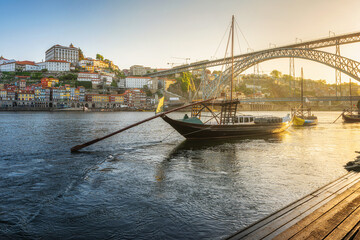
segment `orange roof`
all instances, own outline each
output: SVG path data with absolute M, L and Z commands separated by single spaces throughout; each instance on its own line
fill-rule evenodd
M 16 64 L 23 65 L 35 65 L 35 63 L 31 61 L 16 61 Z
M 98 73 L 84 72 L 80 72 L 78 73 L 87 74 L 98 74 Z
M 21 76 L 17 75 L 14 77 L 19 78 L 30 78 L 30 76 Z

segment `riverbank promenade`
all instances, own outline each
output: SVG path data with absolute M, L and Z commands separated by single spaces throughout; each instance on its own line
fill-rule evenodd
M 360 239 L 360 173 L 354 172 L 349 173 L 308 195 L 259 221 L 251 225 L 228 238 L 232 240 L 237 239 L 275 239 L 279 240 L 288 239 Z

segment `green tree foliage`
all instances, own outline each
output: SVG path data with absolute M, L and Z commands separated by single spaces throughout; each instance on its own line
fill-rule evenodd
M 147 85 L 145 85 L 144 84 L 143 89 L 147 96 L 152 96 L 153 95 Z
M 104 57 L 100 54 L 96 54 L 96 59 L 99 60 L 103 61 L 104 59 Z
M 75 87 L 82 86 L 86 88 L 87 89 L 92 89 L 92 82 L 90 81 L 80 81 L 82 82 L 76 81 L 75 83 Z
M 181 84 L 181 88 L 183 92 L 195 91 L 195 88 L 192 75 L 190 72 L 183 72 L 183 75 L 181 80 L 182 80 Z
M 73 81 L 77 80 L 77 74 L 69 73 L 70 74 L 63 75 L 59 77 L 59 80 L 62 81 Z
M 163 94 L 159 88 L 156 93 L 160 99 L 161 98 L 163 97 Z
M 270 74 L 270 75 L 275 78 L 279 78 L 283 75 L 282 74 L 281 72 L 277 70 L 273 70 Z
M 111 85 L 113 87 L 117 87 L 117 81 L 113 79 Z
M 42 78 L 43 76 L 42 72 L 35 72 L 31 73 L 31 79 L 35 79 L 38 80 Z
M 79 47 L 79 61 L 84 60 L 84 55 L 81 49 Z

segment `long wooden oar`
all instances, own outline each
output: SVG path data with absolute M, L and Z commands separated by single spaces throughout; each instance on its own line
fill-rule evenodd
M 343 113 L 341 113 L 337 119 L 332 123 L 334 123 L 341 117 Z
M 80 145 L 77 145 L 71 148 L 71 152 L 76 152 L 81 149 L 88 146 L 105 139 L 122 132 L 126 130 L 141 124 L 159 117 L 164 115 L 178 110 L 183 109 L 187 107 L 211 101 L 215 99 L 216 98 L 211 98 L 213 99 L 210 99 L 202 101 L 194 102 L 190 104 L 180 107 L 161 113 L 136 123 L 130 125 L 117 131 L 100 138 L 98 138 Z

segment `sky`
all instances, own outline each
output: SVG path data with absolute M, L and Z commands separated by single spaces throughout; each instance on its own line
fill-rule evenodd
M 40 61 L 45 60 L 45 51 L 55 44 L 68 46 L 72 43 L 83 50 L 85 56 L 94 58 L 99 53 L 111 60 L 122 69 L 135 65 L 141 65 L 157 68 L 169 68 L 172 64 L 179 65 L 185 63 L 185 58 L 190 58 L 190 62 L 224 57 L 226 41 L 223 37 L 231 21 L 231 16 L 235 15 L 238 26 L 245 37 L 238 31 L 235 49 L 235 54 L 246 53 L 248 48 L 259 50 L 269 48 L 269 44 L 278 46 L 296 43 L 296 38 L 306 41 L 329 36 L 329 30 L 337 35 L 360 31 L 360 1 L 356 0 L 209 0 L 104 0 L 100 1 L 82 0 L 43 1 L 39 0 L 26 1 L 18 0 L 0 0 L 0 55 L 10 59 Z M 335 70 L 321 64 L 310 61 L 295 59 L 296 76 L 300 76 L 300 68 L 304 67 L 304 78 L 324 79 L 331 83 L 335 82 Z M 260 71 L 267 74 L 276 69 L 285 74 L 289 74 L 289 59 L 277 59 L 260 64 Z M 341 55 L 355 60 L 360 61 L 360 43 L 341 46 Z M 321 50 L 335 53 L 335 47 Z M 343 74 L 341 79 L 345 82 L 349 81 L 349 77 Z M 253 73 L 254 69 L 249 69 L 245 73 Z

